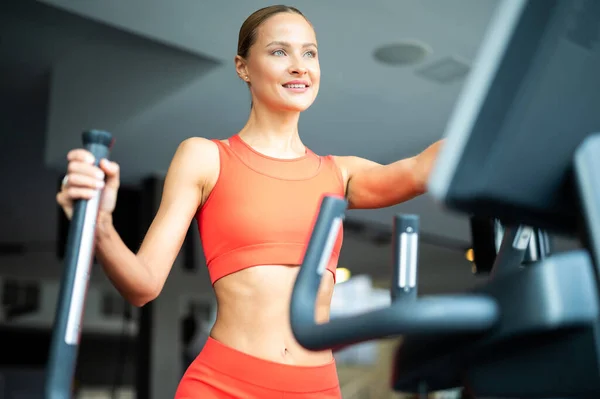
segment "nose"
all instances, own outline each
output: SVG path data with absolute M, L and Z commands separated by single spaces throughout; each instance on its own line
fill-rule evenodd
M 291 66 L 290 64 L 289 73 L 292 75 L 302 76 L 306 74 L 308 70 L 301 62 L 296 61 Z

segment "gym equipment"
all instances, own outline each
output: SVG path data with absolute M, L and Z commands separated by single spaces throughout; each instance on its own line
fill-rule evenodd
M 478 217 L 470 216 L 471 235 L 474 263 L 473 274 L 480 275 L 490 274 L 494 266 L 500 246 L 501 246 L 505 228 L 499 220 L 486 217 Z M 552 251 L 552 244 L 553 240 L 546 230 L 539 229 L 534 229 L 530 239 L 528 249 L 523 260 L 524 263 L 530 263 L 535 262 L 549 255 Z
M 345 202 L 338 198 L 324 198 L 292 296 L 290 321 L 295 338 L 306 348 L 315 350 L 348 345 L 366 340 L 402 334 L 404 338 L 397 349 L 392 382 L 393 390 L 416 393 L 462 387 L 473 397 L 516 398 L 600 398 L 600 309 L 598 283 L 600 273 L 600 148 L 600 102 L 600 46 L 597 41 L 600 12 L 600 2 L 579 0 L 504 0 L 499 5 L 446 130 L 446 140 L 429 181 L 429 194 L 451 211 L 499 220 L 505 229 L 490 275 L 471 291 L 462 295 L 414 298 L 416 238 L 406 228 L 405 216 L 398 216 L 394 231 L 394 245 L 400 250 L 397 275 L 406 277 L 393 282 L 396 298 L 390 308 L 316 325 L 313 311 L 324 260 L 330 256 L 329 240 L 344 216 Z M 552 255 L 546 245 L 546 234 L 562 235 L 578 239 L 583 248 Z M 412 296 L 398 295 L 402 288 L 412 290 Z
M 490 328 L 497 322 L 499 315 L 498 308 L 493 300 L 482 296 L 449 296 L 411 300 L 416 294 L 416 283 L 418 220 L 415 216 L 398 216 L 395 225 L 393 237 L 397 262 L 395 266 L 397 278 L 392 285 L 393 306 L 349 318 L 336 318 L 325 324 L 314 324 L 315 316 L 316 294 L 324 271 L 347 204 L 345 199 L 327 195 L 323 200 L 292 294 L 291 307 L 291 323 L 293 331 L 300 344 L 309 349 L 319 350 L 351 344 L 371 339 L 407 333 L 476 332 Z
M 70 398 L 72 389 L 86 296 L 94 253 L 95 225 L 99 207 L 101 190 L 90 200 L 79 200 L 75 202 L 65 250 L 65 268 L 61 282 L 53 331 L 45 387 L 45 399 L 61 399 Z M 108 159 L 113 142 L 112 134 L 98 130 L 90 130 L 82 134 L 83 147 L 94 155 L 96 167 L 102 158 Z

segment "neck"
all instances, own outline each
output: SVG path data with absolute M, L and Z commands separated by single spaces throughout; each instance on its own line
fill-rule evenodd
M 260 104 L 255 103 L 252 107 L 248 121 L 239 134 L 247 143 L 255 147 L 265 149 L 269 149 L 269 152 L 275 152 L 281 155 L 288 155 L 292 156 L 304 153 L 305 148 L 301 141 L 298 131 L 298 124 L 300 113 L 296 111 L 274 111 Z

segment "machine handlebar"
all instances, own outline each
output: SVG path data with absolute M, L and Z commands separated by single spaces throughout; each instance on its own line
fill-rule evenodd
M 460 333 L 484 331 L 495 324 L 499 316 L 499 310 L 495 301 L 488 297 L 475 295 L 454 295 L 395 301 L 388 307 L 353 316 L 335 318 L 328 322 L 321 324 L 315 323 L 315 305 L 321 278 L 332 252 L 333 244 L 341 226 L 347 206 L 347 201 L 342 198 L 327 195 L 323 200 L 308 245 L 307 250 L 293 289 L 290 311 L 291 325 L 294 336 L 303 347 L 312 350 L 324 350 L 395 335 L 412 334 L 435 334 Z M 399 240 L 402 233 L 402 222 L 394 232 L 394 240 Z

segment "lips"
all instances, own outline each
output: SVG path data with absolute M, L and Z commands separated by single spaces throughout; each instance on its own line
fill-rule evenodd
M 310 85 L 307 81 L 299 80 L 295 80 L 283 84 L 282 86 L 289 89 L 304 89 L 310 87 Z

